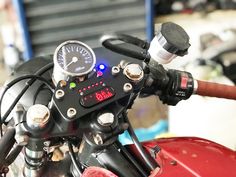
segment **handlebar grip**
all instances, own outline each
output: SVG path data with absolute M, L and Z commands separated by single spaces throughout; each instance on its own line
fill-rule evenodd
M 197 85 L 198 85 L 195 93 L 202 96 L 216 97 L 221 98 L 231 99 L 236 100 L 236 86 L 231 86 L 222 84 L 214 83 L 203 81 L 201 81 L 197 80 Z

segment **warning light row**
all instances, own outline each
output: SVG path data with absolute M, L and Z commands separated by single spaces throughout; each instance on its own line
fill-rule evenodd
M 101 81 L 99 82 L 98 82 L 83 88 L 79 90 L 79 94 L 80 93 L 84 91 L 89 90 L 100 85 L 103 85 L 103 82 Z

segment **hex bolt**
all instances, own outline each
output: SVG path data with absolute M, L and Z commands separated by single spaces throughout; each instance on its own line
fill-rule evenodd
M 23 146 L 27 145 L 29 140 L 29 139 L 28 135 L 22 135 L 16 134 L 15 137 L 15 139 L 18 145 Z
M 120 68 L 117 66 L 113 66 L 112 69 L 112 74 L 113 76 L 117 75 L 120 71 Z
M 49 147 L 43 147 L 43 150 L 48 153 L 50 149 Z
M 132 81 L 137 82 L 142 80 L 144 76 L 144 73 L 142 68 L 137 64 L 130 64 L 126 66 L 124 70 L 124 75 L 126 75 L 126 77 Z
M 99 116 L 98 117 L 97 119 L 99 124 L 103 126 L 110 126 L 114 121 L 114 114 L 107 112 L 109 113 L 104 113 Z
M 75 108 L 70 108 L 67 110 L 67 114 L 68 118 L 72 118 L 71 119 L 75 117 L 77 112 Z
M 45 146 L 49 147 L 50 145 L 50 141 L 45 141 L 44 144 Z
M 132 86 L 130 83 L 125 83 L 123 87 L 123 91 L 127 93 L 131 91 L 133 87 Z
M 63 90 L 60 89 L 56 91 L 55 95 L 56 99 L 60 99 L 64 97 L 65 93 Z
M 93 135 L 94 142 L 98 145 L 102 145 L 103 144 L 103 140 L 101 136 L 101 134 L 100 136 L 97 132 L 97 134 Z

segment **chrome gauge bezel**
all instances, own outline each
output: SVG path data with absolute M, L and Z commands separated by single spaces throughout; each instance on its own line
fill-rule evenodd
M 96 64 L 96 57 L 94 52 L 91 47 L 90 47 L 86 44 L 80 41 L 74 40 L 68 40 L 70 41 L 66 41 L 60 44 L 56 49 L 53 56 L 54 66 L 55 67 L 59 69 L 62 73 L 68 76 L 74 77 L 75 76 L 83 76 L 91 72 L 94 68 Z M 66 70 L 59 65 L 57 55 L 59 51 L 63 46 L 67 45 L 68 44 L 77 44 L 84 47 L 85 48 L 90 52 L 93 58 L 92 59 L 93 61 L 90 68 L 84 72 L 80 73 L 75 73 L 66 71 Z

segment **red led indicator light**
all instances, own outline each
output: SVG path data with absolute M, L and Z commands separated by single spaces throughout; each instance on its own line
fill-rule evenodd
M 82 92 L 82 90 L 79 90 L 79 92 Z
M 100 80 L 100 84 L 103 84 L 102 80 L 101 82 Z
M 94 85 L 91 86 L 94 87 Z
M 83 88 L 84 91 L 86 91 L 86 88 Z
M 98 86 L 98 83 L 97 83 L 94 85 Z
M 90 87 L 92 86 L 88 86 L 88 89 L 92 88 Z

